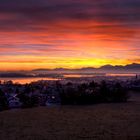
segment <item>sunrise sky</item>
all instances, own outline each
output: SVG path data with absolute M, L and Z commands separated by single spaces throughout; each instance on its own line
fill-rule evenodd
M 98 67 L 108 64 L 117 65 L 124 65 L 132 63 L 140 63 L 140 0 L 0 0 L 0 70 L 29 70 L 39 68 L 55 68 L 62 67 L 67 68 Z

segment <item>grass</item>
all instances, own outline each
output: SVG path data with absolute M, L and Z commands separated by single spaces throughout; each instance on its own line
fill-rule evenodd
M 127 103 L 107 104 L 99 104 L 91 106 L 66 106 L 42 107 L 27 109 L 23 109 L 6 111 L 0 112 L 0 140 L 80 140 L 110 140 L 116 140 L 120 139 L 125 140 L 140 140 L 140 101 L 131 101 Z

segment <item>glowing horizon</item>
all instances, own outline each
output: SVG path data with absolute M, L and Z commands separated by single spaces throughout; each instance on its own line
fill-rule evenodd
M 56 0 L 42 0 L 38 1 L 26 0 L 25 1 L 19 0 L 2 0 L 0 3 L 0 70 L 29 70 L 41 68 L 71 68 L 94 67 L 99 67 L 106 64 L 117 65 L 125 65 L 133 63 L 140 63 L 140 14 L 139 7 L 140 3 L 136 0 L 99 0 L 101 1 L 95 0 L 94 2 L 91 0 L 79 0 L 75 1 L 69 0 L 60 0 L 59 2 Z

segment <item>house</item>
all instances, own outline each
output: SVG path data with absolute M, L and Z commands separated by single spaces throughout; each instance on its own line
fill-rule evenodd
M 12 97 L 8 98 L 9 108 L 19 108 L 23 105 L 22 104 L 19 99 L 19 98 L 11 96 Z
M 60 105 L 61 103 L 60 97 L 59 93 L 56 89 L 52 88 L 51 93 L 50 91 L 47 95 L 47 99 L 45 104 L 47 105 L 45 106 L 54 105 Z
M 60 97 L 56 95 L 50 95 L 47 97 L 46 106 L 55 105 L 60 105 L 61 104 L 60 99 Z

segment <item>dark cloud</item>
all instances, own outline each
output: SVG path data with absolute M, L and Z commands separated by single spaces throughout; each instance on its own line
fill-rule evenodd
M 113 21 L 115 22 L 130 23 L 130 25 L 135 26 L 132 24 L 139 24 L 140 22 L 140 13 L 139 9 L 140 5 L 140 1 L 138 0 L 58 0 L 23 0 L 1 0 L 0 3 L 0 29 L 3 30 L 9 29 L 26 30 L 35 30 L 38 24 L 39 25 L 44 25 L 49 26 L 59 21 L 68 20 L 72 21 L 73 20 L 82 21 L 87 20 L 85 21 L 91 20 L 103 22 L 109 22 Z M 4 17 L 5 15 L 5 18 L 1 18 L 2 16 Z

